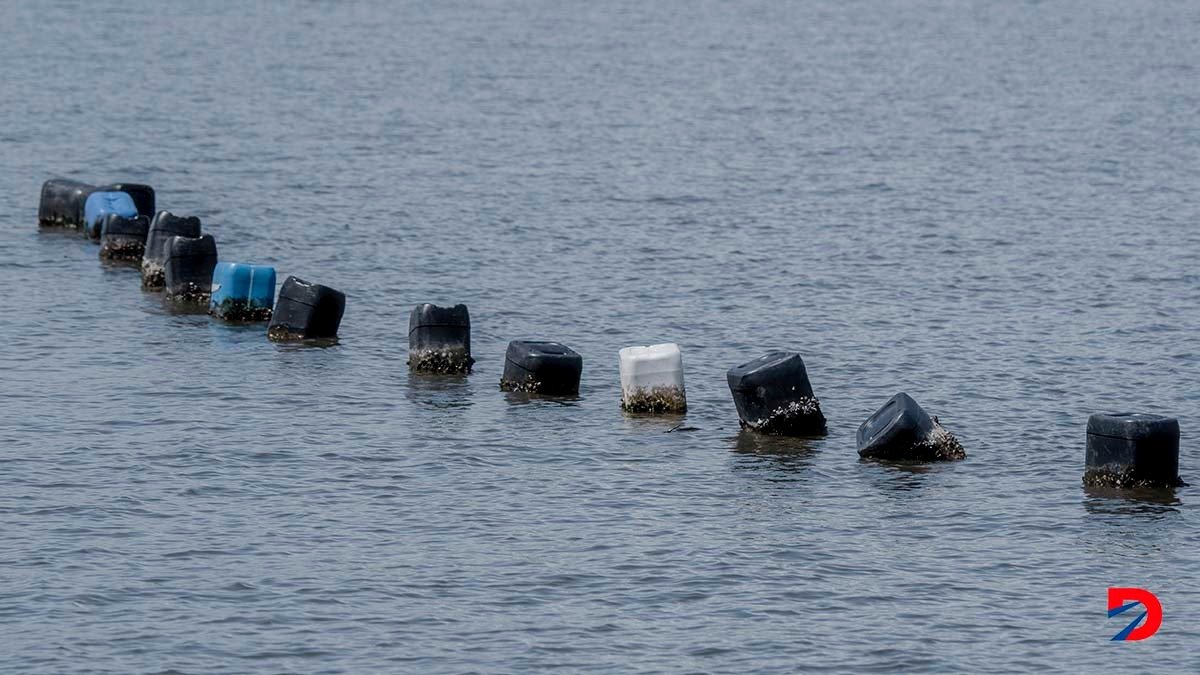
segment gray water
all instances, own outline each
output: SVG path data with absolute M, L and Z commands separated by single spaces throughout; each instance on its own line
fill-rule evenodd
M 1180 418 L 1182 477 L 1200 484 L 1200 391 L 1200 4 L 1193 2 L 731 2 L 159 3 L 130 0 L 118 3 L 8 3 L 0 29 L 0 670 L 11 672 L 403 672 L 1192 671 L 1200 670 L 1200 487 L 1138 495 L 1088 493 L 1081 485 L 1086 416 L 1100 410 L 1144 410 Z M 201 216 L 225 260 L 261 263 L 347 292 L 340 342 L 329 349 L 270 344 L 263 330 L 167 311 L 128 268 L 101 265 L 95 244 L 35 224 L 40 182 L 54 176 L 154 184 L 161 208 Z M 801 351 L 831 427 L 822 440 L 771 440 L 740 434 L 723 372 L 774 347 Z M 910 468 L 858 461 L 852 434 L 863 419 L 900 389 L 913 395 L 965 444 L 967 461 Z M 685 419 L 626 418 L 618 409 L 617 349 L 666 340 L 683 346 L 690 410 Z M 470 305 L 477 366 L 467 379 L 410 376 L 406 367 L 407 311 L 421 301 Z M 517 337 L 561 340 L 585 356 L 581 396 L 572 401 L 532 400 L 497 390 L 505 343 Z M 1126 621 L 1105 618 L 1108 586 L 1145 586 L 1164 604 L 1162 630 L 1143 643 L 1108 642 Z

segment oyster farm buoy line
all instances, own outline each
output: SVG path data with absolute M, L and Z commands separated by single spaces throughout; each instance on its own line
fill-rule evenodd
M 143 289 L 163 291 L 166 302 L 199 308 L 224 321 L 266 323 L 266 335 L 271 341 L 327 343 L 336 340 L 345 309 L 345 293 L 288 275 L 275 298 L 276 270 L 271 266 L 219 261 L 215 237 L 202 231 L 200 218 L 156 210 L 156 192 L 149 184 L 115 183 L 96 186 L 74 180 L 55 178 L 43 182 L 38 209 L 38 226 L 76 229 L 100 245 L 99 258 L 138 266 Z M 1101 487 L 1170 489 L 1185 484 L 1179 476 L 1179 425 L 1175 418 L 1136 413 L 1093 414 L 1087 422 L 1084 485 Z M 774 351 L 727 370 L 726 379 L 742 428 L 753 433 L 788 436 L 824 436 L 828 424 L 812 386 L 802 357 L 796 352 Z M 958 440 L 906 393 L 898 393 L 857 427 L 856 444 L 860 458 L 883 461 L 926 462 L 964 459 L 967 455 Z M 618 353 L 622 410 L 637 414 L 686 414 L 687 408 L 681 348 L 674 343 L 624 347 Z M 463 303 L 448 308 L 426 303 L 418 305 L 410 313 L 408 365 L 414 372 L 467 375 L 475 361 L 471 351 L 469 310 Z M 499 389 L 545 396 L 575 397 L 579 392 L 584 357 L 565 345 L 549 341 L 512 340 L 506 351 Z

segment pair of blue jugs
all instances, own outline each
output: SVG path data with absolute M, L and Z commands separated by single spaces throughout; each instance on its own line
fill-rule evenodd
M 86 234 L 93 239 L 100 238 L 102 222 L 109 213 L 132 219 L 138 215 L 138 210 L 133 199 L 128 193 L 115 191 L 98 191 L 90 194 L 85 201 L 84 212 L 84 229 Z
M 276 277 L 275 269 L 272 266 L 222 262 L 217 264 L 214 270 L 209 313 L 220 318 L 237 321 L 258 321 L 270 319 L 274 300 Z

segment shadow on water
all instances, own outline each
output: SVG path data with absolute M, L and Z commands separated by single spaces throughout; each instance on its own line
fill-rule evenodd
M 1181 545 L 1181 534 L 1177 527 L 1182 513 L 1180 508 L 1181 502 L 1175 494 L 1175 489 L 1128 489 L 1104 487 L 1084 487 L 1084 507 L 1083 526 L 1078 535 L 1080 549 L 1106 558 L 1116 555 L 1128 559 L 1160 554 L 1164 551 L 1174 549 Z
M 771 435 L 742 430 L 730 440 L 734 443 L 733 451 L 739 454 L 766 457 L 782 457 L 786 458 L 803 457 L 808 457 L 815 453 L 816 446 L 823 440 L 818 437 L 795 437 Z
M 787 482 L 793 482 L 810 468 L 818 446 L 822 439 L 806 437 L 792 437 L 768 435 L 742 430 L 738 435 L 727 439 L 736 458 L 734 472 L 765 473 L 768 480 Z
M 266 343 L 267 322 L 263 321 L 253 322 L 227 321 L 211 317 L 212 336 L 215 343 L 226 345 L 237 345 L 250 343 L 257 344 L 259 340 Z
M 1176 488 L 1132 488 L 1092 487 L 1084 486 L 1083 490 L 1086 496 L 1083 502 L 1085 508 L 1090 515 L 1157 516 L 1179 512 L 1179 507 L 1182 503 L 1176 493 Z
M 140 286 L 140 277 L 141 259 L 119 258 L 109 258 L 97 256 L 101 268 L 105 274 L 128 276 L 132 274 L 136 274 L 138 283 Z
M 583 397 L 577 396 L 556 396 L 514 391 L 504 391 L 503 394 L 506 402 L 513 406 L 541 405 L 571 407 L 577 407 Z
M 338 347 L 341 343 L 338 337 L 331 338 L 309 339 L 302 340 L 284 341 L 281 342 L 272 341 L 279 353 L 299 352 L 315 349 L 326 349 Z
M 412 403 L 437 409 L 469 408 L 473 405 L 469 380 L 467 374 L 441 374 L 417 373 L 410 370 L 407 373 L 407 387 L 405 387 L 405 396 Z
M 633 413 L 622 411 L 622 426 L 628 431 L 644 433 L 684 433 L 697 430 L 697 428 L 686 424 L 686 414 L 667 414 Z M 615 404 L 619 408 L 619 403 Z
M 51 240 L 67 240 L 86 241 L 84 234 L 78 228 L 63 227 L 43 226 L 39 225 L 37 231 L 38 236 Z
M 171 300 L 164 297 L 163 302 L 163 309 L 166 314 L 178 316 L 187 316 L 208 315 L 208 302 L 200 302 Z
M 882 493 L 895 495 L 915 492 L 925 487 L 932 477 L 942 470 L 950 468 L 956 463 L 944 462 L 888 461 L 875 459 L 859 458 L 859 465 L 868 471 L 872 481 Z

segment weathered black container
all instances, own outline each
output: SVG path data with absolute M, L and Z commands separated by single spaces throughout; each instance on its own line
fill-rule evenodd
M 124 192 L 132 198 L 139 215 L 146 216 L 149 220 L 155 216 L 156 199 L 154 189 L 148 185 L 132 183 L 117 183 L 96 188 L 99 190 Z
M 175 236 L 169 239 L 166 246 L 166 258 L 164 266 L 164 282 L 167 299 L 178 302 L 199 303 L 207 304 L 211 294 L 213 271 L 217 263 L 217 247 L 213 237 L 207 234 L 196 238 Z
M 97 190 L 95 186 L 68 179 L 52 179 L 44 182 L 41 191 L 38 216 L 39 225 L 49 227 L 78 227 L 83 224 L 85 203 L 89 195 Z
M 800 436 L 825 434 L 826 421 L 811 387 L 803 361 L 799 354 L 793 352 L 775 351 L 727 371 L 727 382 L 737 409 L 742 427 L 764 433 Z
M 345 307 L 345 295 L 339 291 L 322 285 L 309 283 L 290 275 L 284 282 L 279 293 L 268 329 L 268 338 L 275 341 L 288 341 L 314 339 L 336 338 Z
M 413 371 L 440 373 L 468 373 L 475 360 L 471 357 L 469 312 L 466 305 L 460 304 L 450 307 L 441 307 L 426 303 L 415 307 L 410 314 L 409 333 L 409 366 Z
M 160 211 L 154 217 L 150 224 L 145 244 L 141 268 L 143 286 L 149 288 L 161 288 L 164 284 L 163 274 L 166 257 L 166 244 L 171 237 L 178 236 L 192 238 L 201 237 L 201 221 L 195 217 L 178 217 L 167 211 Z
M 934 421 L 917 402 L 904 392 L 895 395 L 860 425 L 857 431 L 857 446 L 859 456 L 886 459 L 907 458 L 914 447 L 924 442 L 934 431 Z
M 1179 427 L 1177 419 L 1151 414 L 1129 413 L 1091 414 L 1087 427 L 1085 484 L 1096 486 L 1131 487 L 1173 487 L 1182 483 L 1179 477 Z
M 500 386 L 502 390 L 568 396 L 578 394 L 582 368 L 582 357 L 566 346 L 555 342 L 525 341 L 511 341 L 507 348 L 504 368 Z
M 865 458 L 899 461 L 947 461 L 965 458 L 965 452 L 960 443 L 933 418 L 910 396 L 903 392 L 895 395 L 859 426 L 857 433 L 857 446 L 859 455 Z
M 101 228 L 101 246 L 99 256 L 104 259 L 137 261 L 141 259 L 144 253 L 144 245 L 149 229 L 149 221 L 147 217 L 142 215 L 132 218 L 126 218 L 117 214 L 110 213 L 106 216 Z

